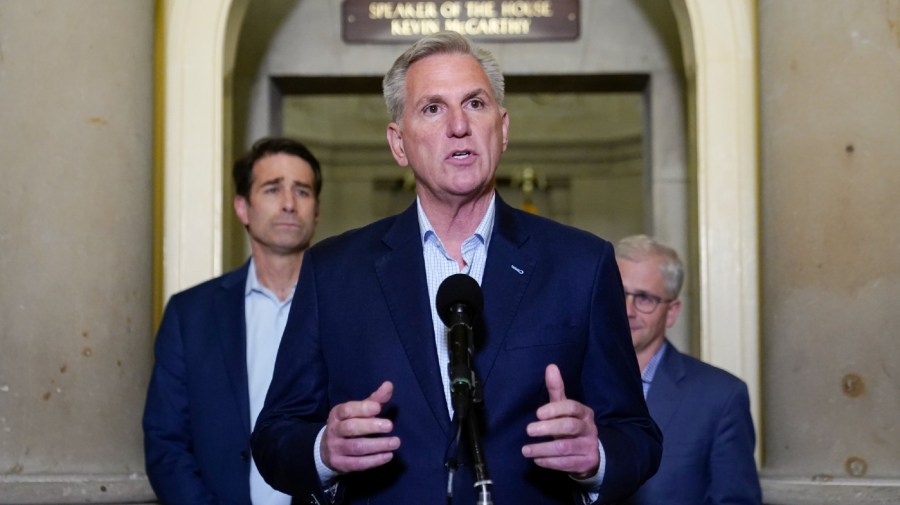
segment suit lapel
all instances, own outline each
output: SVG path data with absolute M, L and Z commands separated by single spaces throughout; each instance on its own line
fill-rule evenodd
M 215 299 L 216 324 L 212 325 L 217 333 L 230 388 L 240 412 L 242 423 L 249 437 L 250 434 L 250 423 L 248 381 L 246 359 L 246 330 L 244 305 L 246 280 L 249 266 L 249 261 L 239 269 L 223 277 Z
M 685 374 L 681 354 L 670 342 L 655 375 L 648 395 L 647 402 L 651 416 L 663 432 L 666 426 L 679 406 L 681 397 L 681 389 L 679 385 Z
M 485 327 L 475 336 L 484 340 L 480 347 L 476 341 L 476 370 L 482 383 L 486 385 L 498 354 L 506 339 L 512 322 L 535 267 L 535 262 L 525 246 L 529 237 L 522 228 L 513 209 L 504 203 L 497 194 L 496 201 L 495 222 L 488 253 L 482 284 L 485 302 L 484 317 Z
M 451 435 L 451 426 L 442 383 L 435 345 L 427 287 L 422 245 L 420 239 L 416 204 L 400 215 L 383 239 L 389 251 L 376 259 L 375 268 L 397 333 L 424 396 L 436 420 L 447 435 Z

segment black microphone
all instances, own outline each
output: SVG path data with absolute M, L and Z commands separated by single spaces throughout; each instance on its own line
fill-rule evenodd
M 483 296 L 480 286 L 472 277 L 464 274 L 455 274 L 448 277 L 441 283 L 436 296 L 436 309 L 441 319 L 448 328 L 449 372 L 451 399 L 454 410 L 459 419 L 463 419 L 467 416 L 475 390 L 474 377 L 471 364 L 471 358 L 474 352 L 474 339 L 473 326 L 476 319 L 483 311 Z

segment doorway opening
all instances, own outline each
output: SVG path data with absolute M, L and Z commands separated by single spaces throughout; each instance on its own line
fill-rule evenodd
M 510 111 L 510 142 L 496 175 L 499 194 L 510 204 L 592 232 L 612 241 L 630 234 L 644 232 L 649 213 L 648 152 L 646 90 L 648 75 L 507 75 L 505 105 Z M 397 166 L 388 149 L 385 132 L 389 119 L 381 94 L 381 77 L 273 77 L 272 131 L 296 138 L 308 145 L 322 163 L 324 186 L 321 198 L 321 215 L 315 241 L 402 211 L 415 200 L 411 172 Z

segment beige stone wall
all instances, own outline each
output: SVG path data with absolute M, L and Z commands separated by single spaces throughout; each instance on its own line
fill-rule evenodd
M 795 503 L 897 503 L 900 498 L 898 483 L 900 479 L 900 338 L 900 94 L 900 0 L 849 0 L 822 2 L 818 0 L 764 0 L 759 2 L 762 233 L 761 238 L 765 474 L 773 478 L 796 479 L 806 488 L 820 488 L 819 501 L 796 498 Z M 859 494 L 843 494 L 835 483 L 869 486 Z M 781 496 L 789 496 L 784 485 L 771 488 Z
M 151 362 L 151 302 L 153 51 L 154 1 L 150 0 L 3 0 L 0 4 L 0 312 L 0 503 L 52 503 L 93 496 L 94 501 L 145 492 L 138 475 L 144 473 L 140 416 Z

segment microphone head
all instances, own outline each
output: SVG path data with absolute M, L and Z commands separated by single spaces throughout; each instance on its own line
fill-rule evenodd
M 455 274 L 446 278 L 439 287 L 436 297 L 436 308 L 441 319 L 445 325 L 451 326 L 451 308 L 458 304 L 464 305 L 469 310 L 469 315 L 473 318 L 482 312 L 484 303 L 482 290 L 475 279 L 465 274 Z

